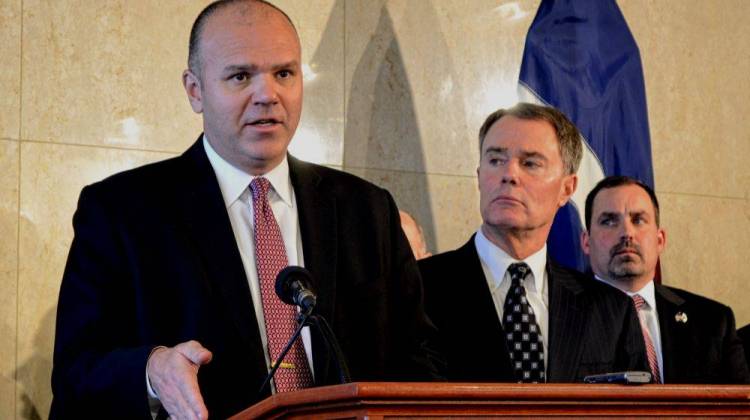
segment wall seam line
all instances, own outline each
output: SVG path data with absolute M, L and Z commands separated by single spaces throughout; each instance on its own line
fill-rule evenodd
M 19 390 L 20 384 L 18 379 L 19 353 L 20 297 L 20 253 L 21 231 L 21 197 L 22 155 L 21 151 L 22 147 L 23 105 L 23 56 L 24 22 L 24 1 L 20 0 L 20 18 L 19 41 L 19 91 L 18 132 L 17 157 L 18 171 L 16 199 L 17 199 L 17 216 L 16 260 L 16 278 L 15 305 L 16 317 L 15 321 L 14 366 L 13 378 L 14 384 L 14 396 L 12 405 L 14 418 L 18 418 L 18 410 Z

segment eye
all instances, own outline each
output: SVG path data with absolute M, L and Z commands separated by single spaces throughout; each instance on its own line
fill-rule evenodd
M 494 167 L 502 165 L 506 163 L 507 159 L 501 156 L 493 155 L 495 156 L 490 156 L 488 157 L 488 161 L 489 165 Z
M 285 79 L 289 78 L 293 76 L 293 72 L 290 70 L 284 69 L 286 70 L 282 70 L 277 73 L 277 77 L 281 79 Z
M 248 80 L 249 79 L 249 75 L 247 73 L 243 72 L 239 73 L 238 73 L 231 76 L 231 80 L 238 82 L 244 82 Z
M 599 220 L 599 225 L 608 227 L 615 226 L 616 224 L 616 219 L 612 217 L 604 217 Z
M 533 169 L 536 168 L 541 167 L 541 163 L 538 161 L 531 159 L 527 159 L 522 162 L 522 165 L 527 168 Z
M 639 225 L 644 224 L 647 222 L 645 218 L 641 216 L 634 216 L 632 222 L 634 223 L 632 224 Z

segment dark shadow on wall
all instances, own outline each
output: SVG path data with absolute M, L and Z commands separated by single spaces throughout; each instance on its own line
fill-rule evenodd
M 30 420 L 40 420 L 47 417 L 51 400 L 51 385 L 52 353 L 46 350 L 53 348 L 50 343 L 54 341 L 54 336 L 56 309 L 52 307 L 44 316 L 34 337 L 33 343 L 34 347 L 34 353 L 20 364 L 15 373 L 18 389 L 18 394 L 21 405 L 18 410 L 20 418 Z
M 433 250 L 436 243 L 435 224 L 430 202 L 422 142 L 410 83 L 405 68 L 402 52 L 394 31 L 393 22 L 384 1 L 373 1 L 364 6 L 373 12 L 359 15 L 378 19 L 377 25 L 353 70 L 346 112 L 343 163 L 344 168 L 390 190 L 394 195 L 399 207 L 415 216 L 423 227 L 428 245 L 428 249 Z M 361 29 L 347 20 L 346 35 L 351 38 Z M 347 41 L 347 55 L 359 52 L 349 51 Z

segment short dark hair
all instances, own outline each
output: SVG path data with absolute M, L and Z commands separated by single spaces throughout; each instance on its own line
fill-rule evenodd
M 281 9 L 265 0 L 218 0 L 211 3 L 202 10 L 197 17 L 194 22 L 191 29 L 189 41 L 188 67 L 196 76 L 201 77 L 201 68 L 202 62 L 200 46 L 201 37 L 208 18 L 217 12 L 229 6 L 239 3 L 256 3 L 267 6 L 279 12 L 285 17 L 296 32 L 296 28 L 289 16 Z
M 488 116 L 479 131 L 479 142 L 480 154 L 486 136 L 493 124 L 505 116 L 511 116 L 525 120 L 543 120 L 551 124 L 555 131 L 564 167 L 568 174 L 575 174 L 581 162 L 583 152 L 580 130 L 560 111 L 551 107 L 521 102 L 510 108 L 497 110 Z
M 594 201 L 599 192 L 605 189 L 609 189 L 629 185 L 636 185 L 646 191 L 649 196 L 654 208 L 656 225 L 660 226 L 660 215 L 658 199 L 653 189 L 641 181 L 631 177 L 625 176 L 608 176 L 597 183 L 595 187 L 591 190 L 587 196 L 585 206 L 585 215 L 586 229 L 590 231 L 593 209 Z

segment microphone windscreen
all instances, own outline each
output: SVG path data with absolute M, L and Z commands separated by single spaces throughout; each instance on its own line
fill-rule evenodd
M 275 287 L 275 291 L 277 295 L 283 302 L 291 305 L 295 305 L 294 298 L 294 292 L 292 289 L 292 285 L 296 280 L 304 287 L 309 289 L 312 282 L 312 274 L 305 268 L 298 266 L 288 266 L 280 271 L 276 278 Z

